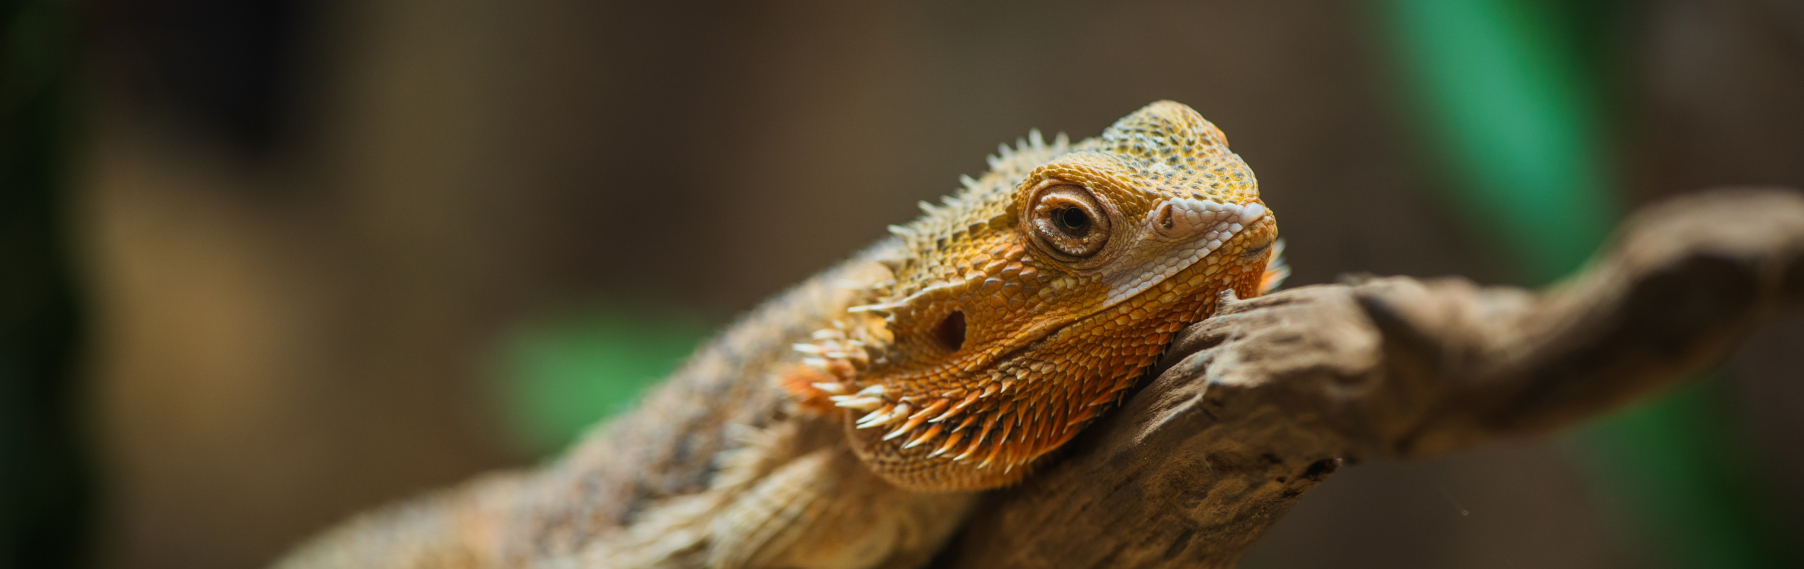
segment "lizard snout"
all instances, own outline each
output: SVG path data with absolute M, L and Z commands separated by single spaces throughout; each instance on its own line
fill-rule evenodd
M 1213 249 L 1247 225 L 1264 216 L 1265 208 L 1261 203 L 1234 204 L 1191 198 L 1171 198 L 1160 204 L 1152 213 L 1152 226 L 1161 237 L 1174 240 L 1197 238 L 1209 243 L 1209 249 Z

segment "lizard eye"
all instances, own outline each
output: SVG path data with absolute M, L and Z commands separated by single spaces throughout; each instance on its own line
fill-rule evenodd
M 1037 196 L 1030 210 L 1029 227 L 1034 240 L 1047 249 L 1070 258 L 1080 258 L 1092 256 L 1103 249 L 1109 239 L 1110 221 L 1092 194 L 1079 185 L 1062 184 L 1048 187 Z
M 1055 210 L 1052 215 L 1054 224 L 1059 231 L 1068 237 L 1080 239 L 1087 235 L 1090 230 L 1090 221 L 1088 215 L 1081 209 L 1074 206 Z

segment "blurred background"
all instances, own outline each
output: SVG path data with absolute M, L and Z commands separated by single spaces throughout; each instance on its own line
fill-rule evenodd
M 1343 272 L 1467 276 L 1484 283 L 1544 284 L 1578 266 L 1632 207 L 1672 195 L 1720 185 L 1804 185 L 1804 4 L 1793 0 L 1274 0 L 1262 2 L 671 2 L 170 0 L 7 0 L 0 9 L 0 568 L 254 568 L 345 515 L 492 469 L 545 461 L 586 425 L 619 409 L 732 316 L 857 249 L 984 167 L 984 156 L 1033 128 L 1085 137 L 1156 98 L 1187 102 L 1221 127 L 1255 171 L 1289 241 L 1294 285 L 1330 282 Z M 1511 442 L 1427 462 L 1359 464 L 1316 489 L 1242 564 L 1250 568 L 1355 567 L 1798 567 L 1804 558 L 1804 319 L 1766 328 L 1718 371 L 1676 394 L 1558 437 Z

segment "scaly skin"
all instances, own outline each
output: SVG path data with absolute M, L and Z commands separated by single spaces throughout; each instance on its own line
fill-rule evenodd
M 992 170 L 909 225 L 890 229 L 895 236 L 772 300 L 714 340 L 632 413 L 601 426 L 559 462 L 540 471 L 498 476 L 355 520 L 295 553 L 280 567 L 915 567 L 925 562 L 958 527 L 978 491 L 1017 482 L 1114 402 L 1157 357 L 1176 331 L 1209 315 L 1224 290 L 1249 298 L 1276 284 L 1276 221 L 1259 200 L 1255 178 L 1215 127 L 1181 103 L 1157 102 L 1123 119 L 1094 140 L 1045 143 L 1037 135 L 991 159 Z

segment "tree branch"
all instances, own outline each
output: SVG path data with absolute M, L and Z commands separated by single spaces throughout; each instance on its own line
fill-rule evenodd
M 1570 426 L 1672 386 L 1724 357 L 1757 326 L 1804 303 L 1804 198 L 1796 190 L 1718 190 L 1667 202 L 1634 216 L 1603 255 L 1571 279 L 1538 293 L 1510 287 L 1480 287 L 1462 279 L 1366 278 L 1350 284 L 1303 287 L 1251 300 L 1226 302 L 1217 315 L 1182 332 L 1143 390 L 1072 443 L 1069 454 L 1018 487 L 994 494 L 942 557 L 940 565 L 962 567 L 1229 567 L 1307 491 L 1345 462 L 1381 457 L 1416 458 L 1468 447 L 1500 437 L 1542 433 Z

